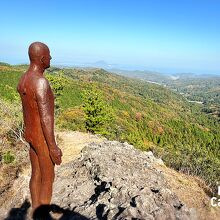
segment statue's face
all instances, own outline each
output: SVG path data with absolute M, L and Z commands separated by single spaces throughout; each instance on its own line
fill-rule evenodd
M 50 52 L 49 49 L 45 51 L 42 61 L 44 65 L 44 68 L 49 68 L 50 66 L 50 60 L 53 58 L 50 56 Z

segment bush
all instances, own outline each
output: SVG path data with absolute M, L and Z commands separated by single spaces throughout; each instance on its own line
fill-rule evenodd
M 0 132 L 0 136 L 2 137 L 8 135 L 15 141 L 21 140 L 23 143 L 23 127 L 22 110 L 21 103 L 19 103 L 16 101 L 12 102 L 1 99 L 0 100 L 0 125 L 1 123 Z
M 3 154 L 3 163 L 8 164 L 12 163 L 15 159 L 15 156 L 9 151 L 7 151 L 7 152 Z
M 57 123 L 60 128 L 63 128 L 71 130 L 75 130 L 86 131 L 85 126 L 85 115 L 82 109 L 78 107 L 74 107 L 76 108 L 72 108 L 65 111 L 60 114 L 58 118 Z

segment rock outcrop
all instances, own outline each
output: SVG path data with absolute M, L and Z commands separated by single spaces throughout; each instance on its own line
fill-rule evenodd
M 155 219 L 161 220 L 184 219 L 197 219 L 197 214 L 195 209 L 189 209 L 175 194 L 170 188 L 163 174 L 160 170 L 156 169 L 154 165 L 163 163 L 160 159 L 156 159 L 151 152 L 143 152 L 126 143 L 105 140 L 99 143 L 93 142 L 84 147 L 77 158 L 56 168 L 56 177 L 54 185 L 54 190 L 52 202 L 62 208 L 69 217 L 54 217 L 54 219 L 142 219 L 146 220 Z M 15 181 L 14 188 L 19 189 L 13 195 L 13 201 L 7 205 L 8 209 L 21 205 L 25 198 L 29 198 L 28 179 L 21 176 L 20 179 Z
M 54 187 L 56 191 L 53 198 L 53 202 L 83 215 L 91 219 L 182 219 L 196 219 L 195 212 L 186 207 L 169 188 L 166 181 L 161 172 L 155 169 L 152 165 L 154 163 L 163 163 L 155 158 L 151 152 L 142 152 L 136 149 L 131 145 L 114 141 L 105 141 L 99 144 L 93 143 L 84 148 L 79 158 L 72 162 L 60 167 L 57 173 L 56 181 Z

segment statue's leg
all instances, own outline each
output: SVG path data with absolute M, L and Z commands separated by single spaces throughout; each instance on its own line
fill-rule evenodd
M 39 164 L 38 157 L 32 145 L 30 143 L 30 148 L 29 152 L 31 164 L 32 170 L 31 178 L 29 183 L 30 193 L 31 193 L 32 205 L 33 210 L 40 205 L 40 199 L 39 201 L 41 182 L 41 177 L 40 168 Z
M 55 174 L 54 173 L 54 164 L 51 159 L 49 153 L 48 147 L 45 140 L 42 140 L 40 147 L 37 153 L 38 157 L 41 175 L 41 179 L 40 198 L 40 203 L 43 204 L 50 204 L 52 196 L 52 191 L 54 179 Z

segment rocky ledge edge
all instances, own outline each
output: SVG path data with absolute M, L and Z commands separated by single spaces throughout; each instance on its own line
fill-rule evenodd
M 73 212 L 90 219 L 141 219 L 148 220 L 155 219 L 159 220 L 168 219 L 170 220 L 175 219 L 197 219 L 196 209 L 190 209 L 182 202 L 178 198 L 170 188 L 166 180 L 161 171 L 154 167 L 155 163 L 163 165 L 162 159 L 156 159 L 151 152 L 144 152 L 135 148 L 126 142 L 122 143 L 117 141 L 110 141 L 106 140 L 101 143 L 91 143 L 84 147 L 79 157 L 70 163 L 60 166 L 57 170 L 56 179 L 54 185 L 53 203 Z M 80 219 L 75 216 L 70 219 Z

